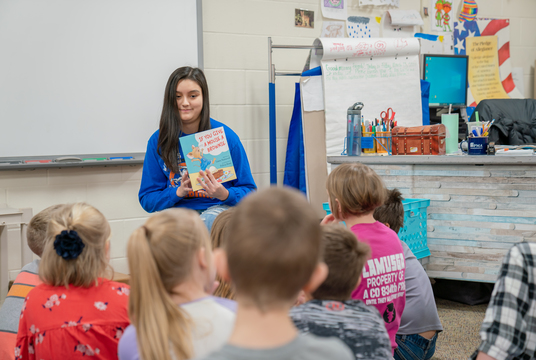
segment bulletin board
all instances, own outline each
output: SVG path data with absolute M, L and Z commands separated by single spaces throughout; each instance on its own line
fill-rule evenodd
M 116 0 L 112 1 L 98 0 L 21 0 L 0 2 L 0 47 L 2 51 L 0 58 L 0 158 L 58 155 L 137 153 L 145 152 L 148 139 L 158 128 L 167 78 L 176 68 L 187 65 L 202 67 L 202 33 L 201 0 Z

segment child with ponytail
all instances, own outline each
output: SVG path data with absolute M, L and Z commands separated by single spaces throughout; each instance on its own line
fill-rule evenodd
M 68 359 L 92 356 L 102 359 L 117 359 L 117 348 L 119 339 L 129 323 L 127 308 L 129 290 L 128 286 L 102 278 L 109 269 L 109 250 L 110 226 L 103 214 L 85 202 L 63 206 L 52 214 L 47 230 L 47 239 L 39 269 L 40 278 L 43 283 L 29 292 L 21 311 L 14 359 Z
M 126 330 L 119 344 L 119 359 L 124 360 L 183 360 L 204 355 L 222 346 L 227 340 L 232 330 L 235 315 L 231 308 L 235 306 L 233 301 L 210 296 L 214 285 L 215 271 L 213 264 L 210 238 L 206 227 L 196 211 L 184 209 L 169 209 L 154 215 L 147 220 L 144 225 L 134 231 L 128 242 L 127 253 L 131 276 L 131 293 L 129 307 L 129 313 L 132 323 Z

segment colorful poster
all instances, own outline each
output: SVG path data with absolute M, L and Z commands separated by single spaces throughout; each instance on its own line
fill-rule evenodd
M 209 170 L 217 181 L 221 183 L 236 179 L 236 175 L 227 141 L 223 127 L 213 129 L 182 137 L 180 139 L 180 145 L 184 155 L 192 189 L 195 191 L 202 189 L 201 183 L 204 179 L 199 176 L 199 172 Z
M 501 83 L 499 75 L 499 63 L 497 51 L 497 36 L 482 36 L 478 37 L 470 37 L 466 39 L 467 54 L 469 57 L 468 79 L 472 95 L 477 103 L 485 99 L 505 99 L 509 98 Z
M 380 17 L 376 18 L 357 16 L 350 16 L 347 20 L 347 31 L 348 37 L 353 38 L 375 38 L 380 37 L 380 30 L 379 23 Z
M 455 19 L 455 13 L 459 3 L 459 1 L 451 0 L 452 1 L 442 0 L 430 0 L 430 4 L 431 14 L 430 18 L 431 24 L 431 30 L 439 32 L 453 32 L 453 22 Z
M 324 17 L 329 18 L 340 20 L 346 20 L 347 16 L 347 0 L 321 0 L 322 13 Z
M 497 36 L 497 47 L 499 66 L 499 73 L 501 82 L 504 89 L 510 98 L 524 98 L 524 95 L 517 88 L 512 76 L 512 68 L 510 58 L 509 30 L 510 26 L 509 19 L 476 19 L 472 21 L 454 22 L 454 42 L 455 54 L 466 55 L 466 38 L 484 36 Z M 477 105 L 470 90 L 467 94 L 467 105 L 474 107 Z
M 322 30 L 321 37 L 339 38 L 343 38 L 344 36 L 344 31 L 345 23 L 342 21 L 324 21 L 322 25 Z

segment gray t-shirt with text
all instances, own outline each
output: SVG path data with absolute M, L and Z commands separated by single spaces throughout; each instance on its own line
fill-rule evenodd
M 203 358 L 201 360 L 305 360 L 352 360 L 356 358 L 348 347 L 340 340 L 336 338 L 323 338 L 307 334 L 299 336 L 289 343 L 280 347 L 267 349 L 251 349 L 238 347 L 228 344 L 224 346 L 219 350 Z

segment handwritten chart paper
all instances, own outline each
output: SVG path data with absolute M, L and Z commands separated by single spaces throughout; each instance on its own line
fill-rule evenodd
M 347 0 L 321 0 L 321 5 L 322 13 L 324 17 L 333 19 L 342 20 L 346 20 L 347 16 Z
M 380 118 L 380 113 L 390 107 L 397 113 L 395 119 L 401 126 L 415 126 L 422 125 L 422 116 L 419 69 L 419 41 L 413 38 L 399 39 L 388 38 L 376 39 L 334 39 L 320 38 L 315 41 L 315 45 L 323 48 L 313 56 L 320 58 L 323 79 L 326 126 L 326 147 L 328 156 L 340 155 L 343 151 L 346 128 L 347 108 L 359 100 L 365 104 L 362 113 L 366 121 Z
M 477 103 L 485 99 L 505 99 L 510 98 L 505 91 L 500 80 L 497 47 L 497 36 L 482 36 L 480 37 L 470 37 L 466 38 L 467 55 L 469 56 L 468 80 L 470 85 L 470 90 L 474 98 Z

